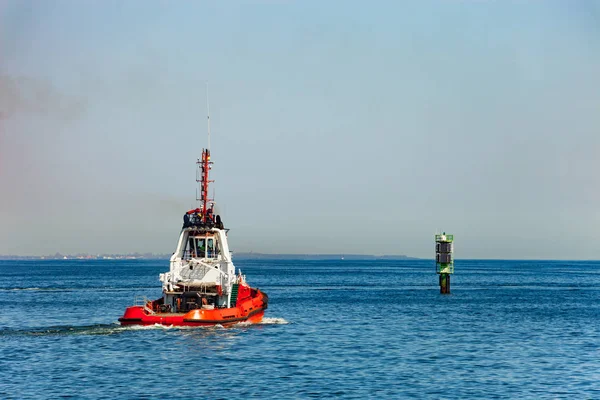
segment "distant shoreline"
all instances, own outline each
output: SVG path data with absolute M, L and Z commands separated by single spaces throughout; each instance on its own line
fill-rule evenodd
M 371 255 L 349 254 L 274 254 L 247 252 L 233 253 L 234 259 L 283 259 L 306 260 L 383 260 L 398 260 L 419 259 L 417 258 L 404 255 Z
M 234 251 L 233 256 L 234 261 L 239 259 L 243 260 L 262 259 L 297 260 L 411 260 L 420 259 L 403 255 L 371 255 L 349 254 L 275 254 L 248 252 L 235 253 Z M 128 260 L 139 259 L 169 259 L 172 254 L 141 254 L 137 253 L 129 254 L 111 254 L 89 255 L 85 254 L 65 255 L 57 253 L 53 255 L 35 256 L 0 255 L 0 260 L 120 260 L 124 259 Z

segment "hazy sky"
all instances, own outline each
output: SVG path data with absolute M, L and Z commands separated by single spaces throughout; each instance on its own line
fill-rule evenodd
M 204 81 L 209 81 L 216 200 L 230 235 L 230 246 L 236 252 L 404 254 L 432 258 L 435 230 L 455 233 L 458 258 L 600 258 L 600 2 L 596 1 L 328 1 L 54 1 L 0 0 L 0 254 L 38 255 L 57 252 L 173 252 L 185 211 L 195 203 L 195 161 L 206 144 L 206 105 Z

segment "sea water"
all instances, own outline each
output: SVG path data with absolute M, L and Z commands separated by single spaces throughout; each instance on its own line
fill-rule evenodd
M 45 261 L 0 261 L 0 398 L 27 399 L 67 397 L 97 399 L 134 398 L 205 398 L 216 399 L 269 398 L 531 398 L 600 398 L 600 262 L 456 260 L 450 295 L 441 295 L 432 260 L 314 261 L 292 260 L 234 260 L 251 285 L 267 292 L 270 300 L 263 324 L 220 328 L 119 327 L 117 320 L 136 295 L 158 298 L 161 292 L 158 274 L 168 269 L 167 260 L 51 260 Z

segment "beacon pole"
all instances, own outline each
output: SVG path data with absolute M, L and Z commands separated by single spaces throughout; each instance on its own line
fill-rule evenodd
M 435 234 L 435 240 L 436 244 L 435 248 L 436 252 L 436 272 L 439 276 L 440 294 L 450 294 L 450 275 L 454 273 L 453 246 L 453 235 L 448 235 L 444 232 L 441 234 Z

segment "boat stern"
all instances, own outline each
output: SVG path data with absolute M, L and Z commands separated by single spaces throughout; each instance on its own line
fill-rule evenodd
M 144 306 L 131 306 L 126 309 L 124 315 L 117 320 L 123 325 L 138 325 L 143 324 L 144 318 L 147 317 L 147 313 L 144 310 Z

